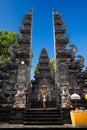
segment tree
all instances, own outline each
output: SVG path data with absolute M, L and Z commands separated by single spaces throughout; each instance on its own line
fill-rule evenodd
M 55 72 L 55 60 L 52 58 L 50 58 L 50 65 L 51 71 Z
M 9 46 L 12 44 L 14 44 L 14 43 L 16 39 L 17 34 L 18 33 L 7 30 L 3 30 L 5 31 L 0 30 L 0 64 L 2 64 L 3 57 L 4 58 L 8 61 L 12 60 L 11 59 L 10 55 L 8 51 Z

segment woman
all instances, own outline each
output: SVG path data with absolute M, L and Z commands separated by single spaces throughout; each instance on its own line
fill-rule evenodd
M 43 109 L 46 109 L 46 95 L 43 95 Z

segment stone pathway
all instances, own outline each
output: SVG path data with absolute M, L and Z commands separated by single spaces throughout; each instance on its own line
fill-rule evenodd
M 73 128 L 72 124 L 68 124 L 60 125 L 30 125 L 16 124 L 11 124 L 1 123 L 0 126 L 0 128 L 33 128 L 31 129 L 36 128 L 41 128 L 39 129 L 44 128 Z
M 16 124 L 10 124 L 4 123 L 0 123 L 0 129 L 3 128 L 28 128 L 32 129 L 30 128 L 35 129 L 39 129 L 43 128 L 41 129 L 45 128 L 43 129 L 52 128 L 87 128 L 87 124 L 86 126 L 82 125 L 84 126 L 74 126 L 71 124 L 57 125 L 30 125 Z
M 0 123 L 0 128 L 69 128 L 74 127 L 70 124 L 60 125 L 30 125 L 16 124 L 12 124 Z

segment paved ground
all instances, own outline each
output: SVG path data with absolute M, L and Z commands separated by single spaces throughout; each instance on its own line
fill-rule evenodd
M 16 124 L 12 124 L 0 123 L 0 129 L 3 128 L 28 128 L 37 129 L 41 129 L 45 128 L 43 129 L 47 128 L 45 129 L 50 128 L 87 128 L 87 126 L 77 126 L 79 127 L 75 126 L 74 126 L 71 124 L 57 125 L 28 125 Z
M 60 125 L 29 125 L 15 124 L 11 124 L 1 123 L 0 126 L 0 128 L 69 128 L 74 127 L 70 124 Z

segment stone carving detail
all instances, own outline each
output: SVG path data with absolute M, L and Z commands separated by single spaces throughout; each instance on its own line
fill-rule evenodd
M 58 81 L 61 86 L 63 85 L 61 84 L 65 84 L 63 83 L 68 82 L 68 67 L 66 63 L 60 63 L 58 66 L 58 73 L 59 73 L 57 78 L 58 78 L 59 81 Z
M 26 84 L 27 78 L 27 65 L 25 64 L 21 65 L 21 63 L 18 67 L 18 71 L 17 84 Z
M 17 92 L 15 96 L 15 101 L 13 107 L 16 108 L 25 108 L 26 104 L 26 89 L 24 85 L 19 85 L 18 88 Z
M 10 46 L 9 45 L 8 52 L 10 55 L 12 60 L 9 63 L 4 56 L 2 59 L 2 64 L 0 67 L 0 107 L 6 106 L 13 107 L 13 103 L 14 103 L 14 107 L 18 107 L 22 104 L 23 106 L 21 107 L 25 106 L 26 98 L 26 94 L 28 98 L 27 103 L 29 107 L 31 103 L 30 99 L 34 99 L 34 101 L 40 101 L 40 94 L 41 86 L 46 83 L 47 87 L 49 100 L 48 101 L 59 101 L 60 99 L 59 92 L 62 91 L 61 98 L 61 106 L 66 106 L 70 104 L 66 102 L 71 101 L 67 99 L 70 91 L 70 94 L 74 92 L 74 91 L 78 91 L 78 92 L 82 97 L 83 99 L 83 95 L 86 93 L 87 87 L 87 68 L 84 64 L 84 57 L 80 55 L 76 56 L 75 55 L 78 49 L 75 45 L 70 43 L 69 40 L 69 35 L 66 35 L 66 28 L 64 25 L 64 21 L 61 17 L 61 16 L 58 12 L 54 10 L 53 15 L 54 13 L 54 32 L 55 40 L 54 38 L 55 54 L 55 72 L 50 70 L 49 59 L 48 55 L 45 48 L 43 48 L 40 55 L 39 60 L 37 65 L 38 69 L 35 73 L 34 77 L 35 79 L 33 83 L 31 84 L 30 74 L 31 64 L 31 42 L 32 34 L 31 36 L 32 30 L 32 10 L 30 10 L 30 12 L 25 15 L 21 22 L 22 22 L 22 26 L 20 27 L 19 28 L 20 33 L 17 37 L 15 43 Z M 70 85 L 69 89 L 65 86 L 63 84 L 68 81 Z M 16 46 L 18 42 L 20 48 L 16 49 L 15 48 L 15 44 Z M 23 90 L 25 89 L 24 85 L 28 89 L 27 93 Z M 22 89 L 20 92 L 20 85 L 24 84 Z M 18 88 L 14 88 L 16 84 L 19 84 Z M 1 49 L 5 46 L 0 45 L 0 49 Z M 69 45 L 70 49 L 67 48 L 67 45 Z M 14 94 L 15 96 L 15 104 L 14 101 Z M 31 86 L 32 85 L 33 87 L 31 91 Z M 31 96 L 31 92 L 32 91 L 33 94 Z M 83 66 L 84 67 L 86 68 L 84 70 Z M 17 94 L 15 95 L 16 90 Z M 24 92 L 24 97 L 23 95 Z M 21 93 L 21 98 L 20 96 Z
M 77 52 L 77 48 L 76 45 L 72 44 L 70 44 L 71 49 L 69 50 L 73 53 L 71 54 L 75 54 Z
M 61 107 L 63 108 L 72 107 L 71 100 L 70 99 L 70 95 L 68 85 L 70 84 L 67 83 L 66 85 L 65 83 L 61 89 L 62 93 L 60 94 L 61 96 Z

